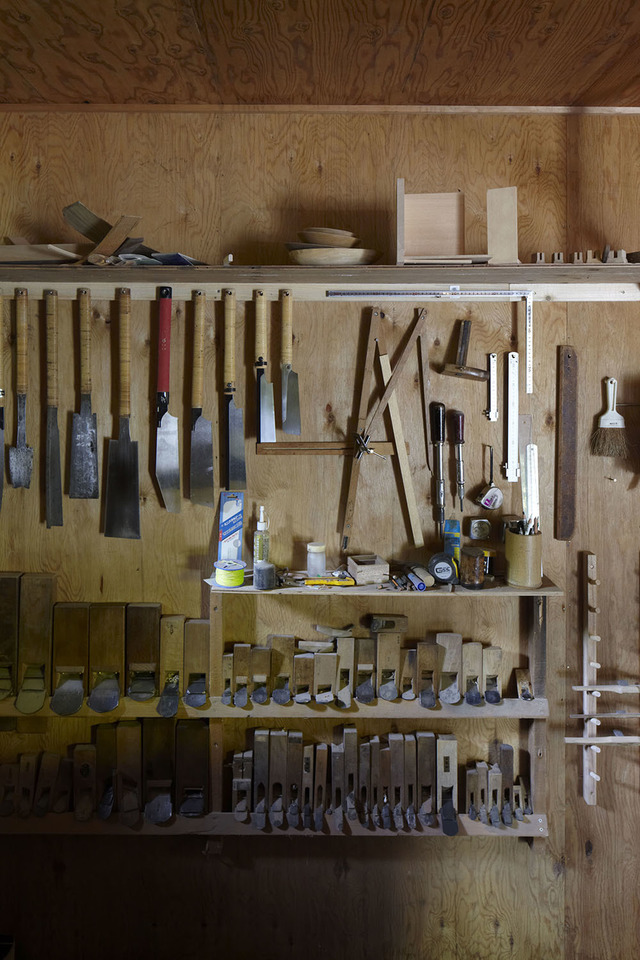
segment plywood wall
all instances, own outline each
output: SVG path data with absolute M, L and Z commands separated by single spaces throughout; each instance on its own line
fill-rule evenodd
M 15 881 L 2 900 L 0 919 L 23 940 L 26 956 L 109 956 L 116 940 L 126 956 L 149 950 L 149 929 L 159 954 L 191 956 L 216 948 L 244 956 L 352 956 L 411 957 L 626 958 L 637 942 L 629 893 L 638 887 L 633 831 L 638 814 L 638 753 L 626 747 L 602 758 L 601 807 L 588 811 L 581 798 L 579 747 L 564 748 L 565 714 L 579 712 L 580 700 L 569 688 L 581 675 L 579 561 L 586 549 L 597 553 L 603 592 L 601 631 L 609 643 L 603 669 L 630 677 L 638 673 L 638 611 L 635 458 L 626 464 L 597 460 L 588 453 L 588 438 L 601 405 L 601 378 L 616 373 L 626 402 L 638 401 L 636 308 L 631 305 L 536 305 L 535 396 L 528 401 L 544 465 L 544 523 L 551 532 L 555 423 L 555 359 L 557 343 L 574 343 L 580 361 L 579 506 L 577 532 L 569 548 L 547 537 L 544 569 L 567 590 L 566 601 L 552 604 L 548 658 L 549 732 L 547 756 L 551 836 L 545 843 L 481 841 L 375 843 L 343 841 L 173 841 L 7 840 L 7 857 Z M 533 252 L 597 248 L 605 242 L 631 250 L 640 248 L 637 186 L 631 161 L 638 144 L 636 118 L 564 118 L 557 116 L 270 113 L 7 113 L 0 116 L 0 222 L 3 233 L 41 241 L 76 239 L 61 217 L 62 206 L 79 198 L 109 220 L 122 212 L 139 213 L 147 240 L 216 263 L 229 251 L 242 264 L 287 262 L 282 241 L 315 222 L 353 230 L 392 263 L 395 179 L 404 176 L 408 192 L 464 190 L 468 249 L 486 249 L 485 191 L 489 186 L 518 186 L 520 259 L 527 262 Z M 207 614 L 207 596 L 201 585 L 212 565 L 216 515 L 185 502 L 179 519 L 164 514 L 146 469 L 152 437 L 148 420 L 154 389 L 153 307 L 137 303 L 134 314 L 134 356 L 139 367 L 132 427 L 140 441 L 143 471 L 143 540 L 139 543 L 108 541 L 101 534 L 100 504 L 67 505 L 65 528 L 46 531 L 41 516 L 41 491 L 5 491 L 0 537 L 3 568 L 59 571 L 62 599 L 160 600 L 166 613 Z M 354 373 L 365 316 L 360 307 L 296 305 L 295 328 L 306 416 L 315 438 L 333 439 L 350 431 L 357 404 Z M 307 468 L 250 462 L 249 509 L 267 499 L 274 509 L 274 550 L 282 562 L 294 562 L 304 540 L 321 536 L 337 546 L 336 507 L 344 477 L 337 462 L 311 478 Z M 361 532 L 374 530 L 383 550 L 412 554 L 392 467 L 365 480 L 357 520 Z M 403 386 L 410 436 L 410 454 L 428 548 L 435 543 L 414 367 Z M 433 398 L 454 405 L 456 392 L 437 370 L 454 348 L 458 310 L 436 306 L 430 313 L 428 344 Z M 96 372 L 101 432 L 112 437 L 112 303 L 95 304 Z M 515 307 L 473 308 L 472 352 L 507 351 L 522 333 Z M 207 405 L 214 419 L 219 407 L 221 314 L 209 308 Z M 188 412 L 188 307 L 178 306 L 173 392 Z M 67 305 L 63 316 L 64 406 L 74 409 L 72 315 Z M 477 447 L 494 439 L 480 415 L 467 444 L 470 489 L 484 479 Z M 46 905 L 55 934 L 46 939 L 22 906 L 27 891 Z M 413 315 L 407 304 L 390 306 L 389 339 L 397 350 Z M 34 302 L 31 316 L 33 370 L 41 370 L 41 313 Z M 136 922 L 114 923 L 112 906 L 135 901 Z M 87 861 L 103 864 L 101 884 L 86 884 Z M 31 436 L 42 437 L 36 383 Z M 249 409 L 253 373 L 247 363 L 241 387 Z M 72 901 L 82 938 L 62 922 Z M 5 309 L 4 342 L 10 343 L 13 315 Z M 248 357 L 252 347 L 248 314 L 243 342 Z M 371 536 L 361 533 L 358 545 L 369 550 Z M 6 431 L 14 429 L 10 397 Z M 271 322 L 275 338 L 278 320 L 275 304 Z M 262 923 L 246 924 L 258 912 Z

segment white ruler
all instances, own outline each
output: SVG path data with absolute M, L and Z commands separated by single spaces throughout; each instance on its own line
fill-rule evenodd
M 518 441 L 519 389 L 519 354 L 511 351 L 508 355 L 507 388 L 507 457 L 504 467 L 506 478 L 509 482 L 517 482 L 520 476 Z

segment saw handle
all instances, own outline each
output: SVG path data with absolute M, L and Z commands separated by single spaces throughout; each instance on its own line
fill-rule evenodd
M 87 395 L 91 393 L 92 384 L 91 379 L 90 353 L 91 347 L 91 303 L 90 290 L 83 288 L 78 291 L 79 325 L 80 335 L 80 395 Z
M 224 373 L 225 393 L 232 395 L 235 391 L 235 373 L 236 369 L 235 358 L 235 336 L 236 314 L 236 295 L 234 289 L 227 289 L 223 291 L 224 309 Z
M 204 341 L 205 335 L 205 314 L 206 296 L 203 290 L 197 290 L 193 292 L 194 315 L 194 344 L 192 378 L 192 409 L 202 410 L 203 402 Z
M 131 412 L 130 341 L 131 319 L 131 294 L 129 288 L 121 288 L 118 293 L 119 313 L 119 372 L 120 382 L 119 417 L 129 417 Z
M 263 289 L 254 291 L 255 307 L 255 363 L 257 367 L 265 367 L 267 363 L 267 321 L 266 300 Z
M 281 291 L 282 317 L 282 333 L 281 356 L 281 361 L 283 365 L 291 366 L 293 358 L 293 342 L 292 319 L 292 297 L 290 289 Z
M 443 444 L 445 435 L 445 407 L 442 402 L 432 401 L 429 407 L 430 419 L 431 441 L 434 444 Z
M 455 444 L 464 444 L 464 414 L 460 411 L 456 410 L 452 412 L 451 418 Z
M 27 395 L 27 352 L 28 298 L 27 289 L 20 288 L 15 291 L 16 310 L 16 395 Z
M 158 372 L 157 389 L 158 393 L 168 393 L 170 389 L 170 346 L 172 302 L 172 287 L 161 287 L 159 291 L 158 308 Z
M 47 406 L 58 407 L 58 295 L 56 290 L 47 290 L 44 292 L 45 302 L 46 328 L 46 352 Z

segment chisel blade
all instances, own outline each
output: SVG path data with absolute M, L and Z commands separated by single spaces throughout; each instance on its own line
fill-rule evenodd
M 47 410 L 46 451 L 45 515 L 47 528 L 54 526 L 62 526 L 63 522 L 62 493 L 60 459 L 60 446 L 57 413 L 57 407 L 48 406 Z

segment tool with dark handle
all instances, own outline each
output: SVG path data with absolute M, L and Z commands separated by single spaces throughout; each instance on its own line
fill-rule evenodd
M 292 295 L 290 290 L 284 290 L 281 295 L 282 315 L 281 372 L 282 406 L 282 417 L 283 431 L 288 434 L 295 435 L 301 435 L 301 425 L 298 374 L 292 370 L 293 350 L 292 312 Z
M 246 489 L 246 466 L 245 461 L 243 416 L 242 409 L 235 405 L 235 394 L 236 390 L 235 377 L 236 370 L 235 356 L 236 295 L 234 290 L 228 289 L 223 291 L 225 327 L 224 332 L 224 390 L 227 400 L 227 490 Z
M 97 435 L 96 415 L 91 408 L 91 309 L 90 292 L 86 289 L 79 289 L 78 295 L 80 358 L 80 413 L 73 413 L 72 426 L 69 497 L 76 499 L 97 499 L 99 495 Z
M 28 298 L 26 289 L 17 289 L 15 293 L 16 305 L 16 375 L 17 423 L 16 446 L 9 449 L 9 475 L 12 486 L 29 488 L 33 466 L 33 449 L 27 446 L 26 441 L 27 360 Z
M 190 461 L 190 498 L 192 503 L 214 507 L 214 465 L 212 431 L 211 421 L 203 417 L 204 378 L 205 309 L 206 297 L 203 291 L 197 289 L 194 293 L 194 347 L 192 377 L 192 403 Z
M 430 414 L 430 424 L 431 440 L 434 450 L 434 479 L 435 485 L 434 516 L 439 529 L 439 535 L 443 538 L 445 513 L 445 484 L 443 468 L 443 446 L 445 435 L 445 405 L 440 402 L 432 401 L 429 408 Z
M 463 452 L 462 448 L 464 443 L 464 414 L 457 410 L 452 412 L 452 422 L 455 448 L 457 489 L 460 505 L 461 513 L 463 510 L 465 483 Z
M 471 320 L 462 320 L 460 329 L 456 360 L 456 364 L 445 364 L 442 373 L 446 375 L 460 378 L 485 381 L 489 378 L 489 371 L 478 368 L 467 366 L 467 357 L 469 346 L 471 330 Z
M 156 406 L 156 477 L 166 509 L 174 513 L 180 512 L 180 481 L 178 419 L 169 413 L 170 385 L 170 353 L 171 331 L 172 287 L 161 287 L 159 291 L 158 304 L 158 368 Z
M 46 433 L 46 470 L 45 485 L 46 527 L 61 526 L 63 522 L 62 495 L 59 434 L 58 425 L 58 293 L 54 290 L 46 290 L 45 295 L 46 329 L 47 412 Z
M 131 400 L 130 351 L 131 300 L 129 288 L 122 288 L 119 292 L 119 322 L 118 326 L 119 348 L 119 428 L 118 439 L 109 440 L 107 455 L 108 459 L 105 501 L 105 536 L 133 539 L 140 539 L 139 475 L 138 470 L 138 443 L 131 440 L 130 433 Z
M 266 300 L 263 290 L 256 290 L 254 295 L 255 301 L 255 360 L 257 383 L 258 428 L 258 442 L 273 443 L 276 439 L 276 434 L 273 384 L 267 381 L 267 323 Z

